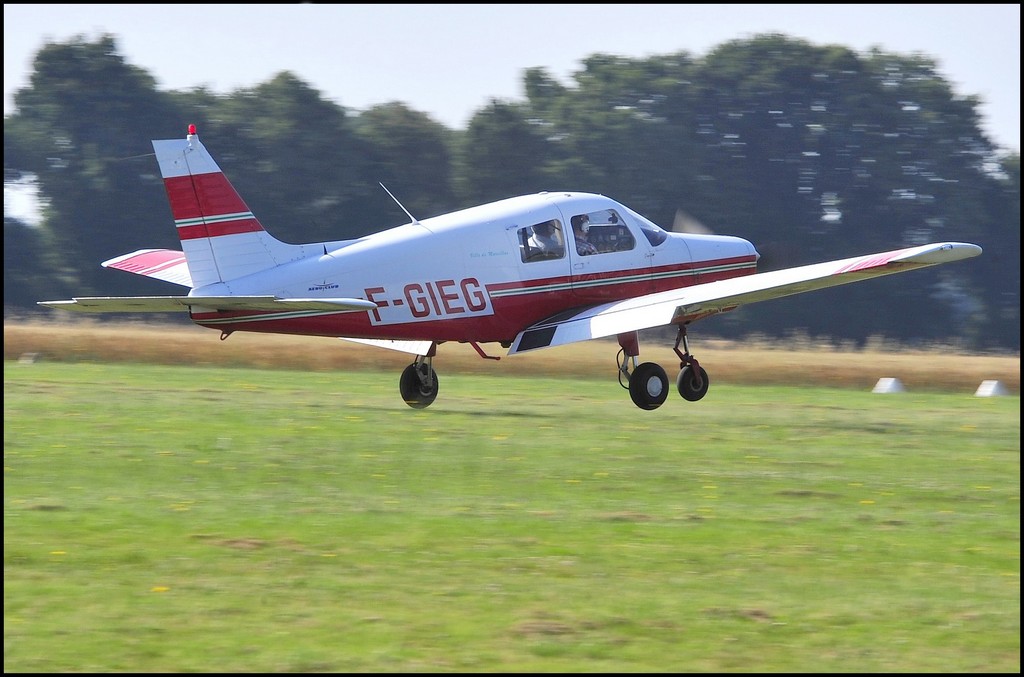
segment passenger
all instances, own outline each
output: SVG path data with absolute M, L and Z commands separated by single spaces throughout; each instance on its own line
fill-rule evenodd
M 529 238 L 528 243 L 532 250 L 537 250 L 542 257 L 549 258 L 555 258 L 563 256 L 563 249 L 560 239 L 556 236 L 557 226 L 557 221 L 551 220 L 533 226 L 533 235 Z

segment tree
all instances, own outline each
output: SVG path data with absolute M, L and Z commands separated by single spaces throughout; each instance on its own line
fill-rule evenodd
M 40 266 L 38 258 L 45 249 L 40 230 L 15 219 L 4 217 L 4 287 L 3 292 L 5 309 L 18 307 L 25 308 L 32 308 L 38 299 L 34 295 L 43 283 L 44 268 Z
M 702 172 L 730 203 L 705 195 L 717 207 L 707 221 L 727 215 L 734 220 L 733 231 L 746 236 L 773 253 L 762 262 L 764 270 L 944 239 L 976 239 L 988 226 L 973 219 L 974 226 L 964 228 L 960 212 L 980 213 L 979 189 L 991 180 L 982 169 L 993 151 L 977 127 L 976 100 L 956 98 L 930 59 L 873 52 L 863 58 L 840 46 L 820 47 L 774 34 L 726 43 L 710 53 L 697 71 L 696 80 L 698 133 L 705 138 Z M 916 334 L 919 339 L 938 340 L 948 337 L 952 316 L 961 314 L 976 267 L 968 264 L 956 271 L 925 271 L 916 274 L 916 282 L 885 280 L 743 310 L 736 322 L 774 334 L 799 326 L 813 334 L 833 332 L 862 340 L 876 333 Z
M 685 86 L 692 74 L 693 60 L 684 53 L 639 59 L 597 53 L 583 61 L 583 69 L 573 74 L 574 88 L 564 88 L 556 83 L 541 69 L 532 69 L 526 73 L 525 86 L 534 122 L 542 127 L 553 150 L 546 171 L 555 185 L 608 194 L 626 202 L 657 222 L 669 226 L 676 211 L 686 204 L 696 178 L 692 170 L 695 150 L 692 136 L 675 123 L 665 105 L 670 93 Z
M 459 167 L 460 179 L 456 188 L 461 199 L 466 205 L 490 201 L 527 193 L 560 188 L 551 186 L 544 168 L 552 157 L 552 149 L 545 139 L 541 128 L 532 123 L 526 110 L 522 105 L 492 100 L 489 104 L 472 117 L 460 144 Z
M 289 72 L 281 72 L 268 81 L 253 88 L 245 88 L 211 99 L 208 120 L 200 131 L 207 140 L 215 138 L 214 156 L 241 196 L 264 226 L 282 240 L 295 243 L 344 239 L 364 234 L 373 227 L 354 206 L 362 205 L 371 188 L 366 177 L 368 162 L 345 109 L 325 99 L 307 84 Z
M 66 43 L 48 43 L 37 54 L 29 87 L 16 92 L 17 115 L 5 120 L 5 149 L 9 132 L 24 136 L 18 154 L 19 170 L 36 174 L 45 206 L 38 240 L 52 247 L 52 257 L 40 257 L 40 265 L 56 266 L 40 294 L 62 294 L 73 284 L 75 292 L 82 295 L 104 290 L 111 293 L 139 291 L 139 285 L 129 280 L 110 281 L 98 262 L 139 247 L 177 246 L 173 231 L 152 214 L 167 213 L 166 200 L 158 174 L 154 175 L 148 132 L 170 128 L 166 121 L 175 118 L 168 101 L 154 89 L 154 79 L 144 72 L 123 62 L 112 36 L 103 36 L 91 43 L 78 36 Z M 142 289 L 164 290 L 162 283 L 145 284 Z
M 414 111 L 401 102 L 393 102 L 372 107 L 357 117 L 355 128 L 368 160 L 367 180 L 383 183 L 416 218 L 424 218 L 452 210 L 458 207 L 453 188 L 453 169 L 452 133 L 425 114 Z M 377 193 L 383 200 L 384 192 L 378 187 Z M 389 212 L 394 213 L 397 207 L 393 205 Z

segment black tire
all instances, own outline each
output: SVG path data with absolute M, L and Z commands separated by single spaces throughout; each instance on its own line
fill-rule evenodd
M 424 385 L 417 371 L 417 365 L 414 363 L 407 366 L 400 377 L 400 394 L 407 405 L 413 408 L 420 409 L 427 407 L 436 399 L 439 384 L 437 375 L 433 368 L 424 363 L 419 367 L 425 374 L 425 370 L 429 369 L 429 385 Z
M 696 371 L 692 366 L 687 365 L 681 369 L 677 377 L 677 388 L 679 393 L 685 400 L 694 402 L 703 398 L 707 393 L 709 386 L 709 379 L 707 374 L 703 367 L 698 366 Z
M 665 370 L 658 364 L 649 362 L 640 364 L 629 377 L 629 388 L 631 399 L 637 407 L 646 410 L 654 410 L 665 402 L 668 392 L 668 380 Z

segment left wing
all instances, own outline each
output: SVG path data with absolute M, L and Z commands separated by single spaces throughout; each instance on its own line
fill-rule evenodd
M 832 261 L 695 285 L 590 307 L 555 316 L 521 331 L 508 351 L 510 355 L 531 350 L 690 321 L 736 308 L 742 305 L 840 285 L 978 256 L 982 251 L 981 247 L 970 243 L 944 242 Z
M 280 298 L 273 296 L 142 296 L 138 297 L 77 297 L 70 300 L 36 302 L 40 305 L 65 310 L 85 312 L 174 312 L 190 310 L 201 312 L 244 310 L 251 311 L 313 310 L 318 311 L 349 312 L 371 310 L 378 307 L 374 302 L 357 298 Z

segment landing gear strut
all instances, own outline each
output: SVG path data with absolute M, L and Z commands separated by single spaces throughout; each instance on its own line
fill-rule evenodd
M 401 394 L 407 405 L 414 408 L 421 409 L 430 405 L 436 398 L 438 391 L 438 377 L 431 364 L 434 350 L 432 346 L 430 355 L 418 356 L 414 362 L 406 367 L 401 376 L 399 385 Z
M 703 398 L 709 389 L 709 381 L 707 373 L 690 353 L 687 342 L 685 325 L 680 324 L 675 344 L 673 350 L 680 359 L 680 371 L 677 377 L 677 390 L 682 397 L 689 401 L 697 401 Z M 681 341 L 683 345 L 683 353 L 678 349 Z

